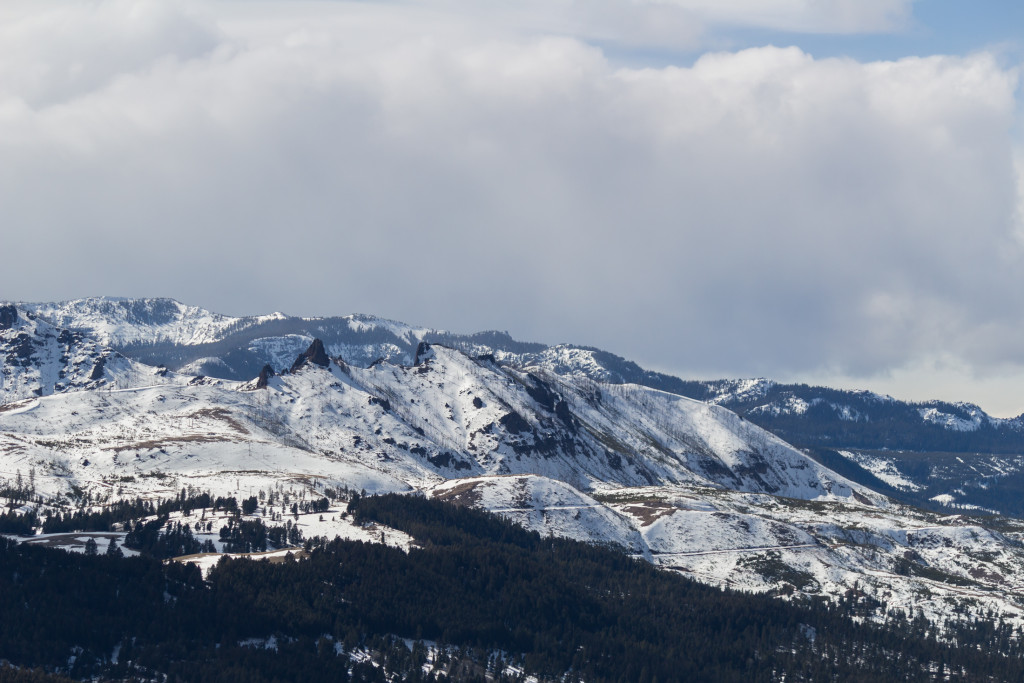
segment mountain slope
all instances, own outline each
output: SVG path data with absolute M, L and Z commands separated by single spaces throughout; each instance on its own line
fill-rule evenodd
M 991 611 L 1021 623 L 1022 611 L 1014 577 L 1024 571 L 1023 526 L 1012 520 L 952 517 L 906 507 L 850 480 L 726 407 L 609 376 L 595 380 L 609 365 L 602 352 L 572 347 L 493 350 L 501 335 L 453 339 L 459 349 L 423 340 L 435 333 L 362 318 L 335 319 L 327 328 L 394 340 L 397 359 L 356 364 L 336 355 L 327 341 L 296 336 L 302 351 L 272 367 L 259 367 L 244 381 L 185 376 L 133 362 L 82 334 L 54 329 L 35 314 L 4 306 L 0 310 L 10 394 L 0 406 L 0 479 L 31 472 L 41 511 L 108 503 L 121 498 L 167 498 L 192 490 L 245 499 L 275 492 L 294 501 L 318 498 L 327 490 L 420 493 L 488 509 L 541 532 L 618 546 L 654 563 L 710 583 L 784 594 L 824 595 L 836 601 L 857 590 L 872 601 L 870 615 L 881 620 L 888 609 L 918 610 L 939 623 Z M 225 337 L 296 321 L 284 318 L 258 323 Z M 342 520 L 318 519 L 318 533 L 343 528 Z M 770 396 L 751 383 L 747 395 Z
M 175 380 L 166 370 L 145 366 L 129 359 L 84 334 L 56 328 L 43 321 L 33 314 L 11 305 L 0 305 L 0 356 L 3 360 L 3 367 L 0 373 L 0 404 L 63 392 L 90 389 L 136 386 L 147 384 L 162 384 Z
M 166 470 L 179 465 L 192 469 L 208 456 L 210 469 L 259 470 L 257 463 L 244 464 L 251 448 L 276 467 L 292 459 L 322 458 L 341 468 L 370 468 L 383 476 L 372 488 L 393 489 L 395 480 L 422 487 L 461 475 L 540 474 L 587 490 L 599 482 L 634 486 L 655 483 L 687 483 L 804 498 L 845 498 L 856 494 L 881 504 L 881 498 L 856 487 L 774 437 L 722 409 L 645 388 L 625 386 L 598 388 L 553 376 L 547 378 L 471 358 L 457 351 L 423 344 L 415 367 L 382 362 L 366 369 L 330 362 L 326 368 L 311 362 L 264 382 L 234 383 L 221 380 L 184 381 L 112 392 L 88 391 L 46 398 L 30 413 L 0 412 L 0 439 L 23 433 L 45 444 L 56 443 L 90 461 L 89 470 L 78 473 L 81 478 L 144 476 L 155 459 Z M 21 446 L 43 462 L 51 451 L 47 445 L 39 448 Z M 107 470 L 99 470 L 97 451 L 111 457 Z M 300 469 L 308 477 L 317 469 L 311 462 Z M 200 457 L 198 462 L 181 461 L 182 457 Z
M 84 333 L 108 346 L 122 346 L 135 343 L 169 343 L 187 345 L 208 343 L 222 338 L 227 334 L 263 320 L 279 318 L 279 314 L 254 318 L 237 318 L 214 313 L 195 306 L 188 306 L 171 299 L 134 299 L 110 297 L 99 297 L 54 303 L 33 303 L 19 304 L 23 309 L 47 320 L 56 326 Z
M 18 304 L 57 327 L 82 332 L 141 362 L 234 380 L 251 379 L 266 364 L 282 370 L 316 338 L 322 339 L 329 354 L 364 368 L 379 359 L 411 365 L 419 341 L 441 344 L 474 355 L 493 354 L 498 362 L 519 367 L 536 366 L 564 376 L 584 377 L 604 383 L 636 384 L 725 406 L 801 447 L 926 450 L 1017 454 L 1024 452 L 1024 420 L 993 418 L 972 404 L 943 402 L 907 403 L 866 391 L 847 391 L 758 380 L 689 381 L 644 369 L 623 358 L 599 349 L 565 344 L 550 346 L 515 341 L 507 333 L 489 332 L 465 335 L 418 327 L 365 315 L 319 318 L 297 318 L 278 313 L 262 316 L 228 317 L 169 299 L 128 299 L 96 298 L 45 304 Z
M 297 318 L 281 314 L 232 318 L 167 299 L 120 299 L 98 298 L 27 306 L 27 312 L 111 344 L 121 354 L 148 365 L 163 366 L 181 373 L 244 381 L 256 376 L 266 365 L 280 372 L 317 337 L 323 340 L 328 355 L 343 358 L 349 367 L 365 368 L 380 360 L 411 366 L 421 340 L 458 349 L 474 357 L 490 356 L 503 367 L 526 369 L 538 376 L 551 375 L 610 384 L 639 385 L 723 406 L 810 454 L 821 464 L 841 472 L 847 478 L 884 495 L 927 508 L 986 509 L 1024 516 L 1024 420 L 991 418 L 974 405 L 941 402 L 907 403 L 869 392 L 780 384 L 766 380 L 688 381 L 644 369 L 614 354 L 588 347 L 522 343 L 499 331 L 462 335 L 361 315 L 321 318 Z

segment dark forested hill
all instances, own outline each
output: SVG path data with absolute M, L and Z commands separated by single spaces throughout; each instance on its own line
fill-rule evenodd
M 377 681 L 392 673 L 404 680 L 520 680 L 524 672 L 552 679 L 598 681 L 710 680 L 721 681 L 926 681 L 953 671 L 957 680 L 1019 680 L 1024 674 L 1020 644 L 997 622 L 964 623 L 950 633 L 958 648 L 932 639 L 924 622 L 895 619 L 884 625 L 855 624 L 864 596 L 853 594 L 832 607 L 819 602 L 790 603 L 703 586 L 613 551 L 571 541 L 543 538 L 487 514 L 411 496 L 356 498 L 349 509 L 360 521 L 385 523 L 413 534 L 419 545 L 408 552 L 379 545 L 337 540 L 308 542 L 309 559 L 274 564 L 244 560 L 222 560 L 205 582 L 195 567 L 146 559 L 78 555 L 0 541 L 0 658 L 20 667 L 38 667 L 72 676 L 142 680 L 167 675 L 167 681 Z

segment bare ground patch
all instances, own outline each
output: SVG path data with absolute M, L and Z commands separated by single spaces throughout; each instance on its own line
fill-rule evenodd
M 124 451 L 139 450 L 157 450 L 173 444 L 194 443 L 207 443 L 230 442 L 235 440 L 226 437 L 213 435 L 197 435 L 189 435 L 148 440 L 129 443 L 124 443 L 112 446 L 107 446 L 102 450 L 111 450 L 117 453 Z
M 436 493 L 434 497 L 440 500 L 464 506 L 474 506 L 481 501 L 481 494 L 477 489 L 481 482 L 475 481 L 464 482 L 442 492 Z
M 0 405 L 0 413 L 8 412 L 11 411 L 29 406 L 32 402 L 39 399 L 32 398 L 1 404 Z
M 14 455 L 23 453 L 26 451 L 26 447 L 20 444 L 7 443 L 5 444 L 0 444 L 0 453 L 7 455 Z
M 206 408 L 190 413 L 189 417 L 197 419 L 207 418 L 223 422 L 240 434 L 248 435 L 249 431 L 239 422 L 233 417 L 229 411 L 223 408 Z
M 621 508 L 623 512 L 640 520 L 642 526 L 650 526 L 659 519 L 672 513 L 677 509 L 673 506 L 662 503 L 651 502 L 649 503 L 639 503 L 626 505 Z

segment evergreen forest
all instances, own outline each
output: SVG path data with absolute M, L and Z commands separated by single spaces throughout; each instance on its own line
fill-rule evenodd
M 1018 633 L 994 619 L 959 623 L 938 637 L 932 624 L 897 613 L 884 625 L 861 622 L 865 598 L 853 590 L 836 604 L 817 599 L 788 602 L 706 586 L 609 549 L 567 540 L 541 537 L 490 514 L 412 496 L 354 496 L 348 510 L 359 522 L 383 524 L 414 536 L 417 545 L 407 552 L 378 544 L 318 538 L 305 539 L 304 551 L 279 563 L 224 557 L 206 578 L 195 565 L 162 560 L 150 554 L 125 558 L 116 553 L 78 554 L 0 540 L 0 683 L 79 680 L 198 682 L 213 681 L 520 681 L 530 674 L 544 680 L 599 681 L 1004 681 L 1024 679 L 1024 654 Z

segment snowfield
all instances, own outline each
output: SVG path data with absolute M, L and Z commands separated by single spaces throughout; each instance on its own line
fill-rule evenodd
M 895 488 L 914 491 L 924 490 L 923 487 L 901 473 L 894 463 L 884 458 L 868 454 L 849 451 L 839 451 L 840 454 L 852 460 L 881 480 Z
M 637 385 L 596 381 L 599 368 L 592 351 L 554 346 L 541 353 L 481 354 L 420 342 L 428 331 L 357 315 L 346 322 L 364 332 L 378 330 L 419 347 L 409 358 L 400 346 L 331 347 L 299 334 L 251 342 L 276 359 L 276 374 L 241 382 L 199 377 L 133 362 L 105 346 L 101 340 L 206 343 L 245 322 L 167 303 L 140 312 L 125 300 L 89 300 L 6 312 L 0 335 L 0 477 L 7 483 L 32 481 L 40 510 L 102 506 L 120 499 L 162 500 L 190 491 L 243 498 L 287 491 L 292 500 L 320 498 L 327 487 L 369 494 L 391 492 L 426 495 L 491 511 L 537 532 L 612 546 L 707 583 L 787 596 L 820 594 L 836 600 L 855 592 L 873 606 L 874 619 L 894 610 L 923 614 L 936 622 L 995 613 L 1024 626 L 1024 524 L 1012 519 L 937 515 L 898 504 L 837 474 L 724 407 Z M 305 536 L 339 536 L 409 548 L 415 541 L 394 529 L 357 527 L 336 501 L 326 513 L 292 515 L 286 510 L 261 509 L 255 517 L 292 519 Z M 846 453 L 893 487 L 914 487 L 888 461 Z M 206 510 L 196 538 L 218 542 L 219 514 Z M 770 382 L 738 382 L 728 391 L 761 395 Z M 33 541 L 78 547 L 86 533 Z M 169 523 L 197 524 L 199 511 L 173 515 Z M 42 314 L 98 336 L 64 330 L 42 320 Z M 210 555 L 188 559 L 208 568 L 220 558 Z M 365 360 L 380 349 L 382 361 Z M 148 324 L 131 322 L 144 312 Z
M 18 304 L 22 308 L 46 319 L 58 327 L 82 332 L 108 346 L 136 343 L 152 343 L 167 342 L 189 345 L 209 343 L 220 339 L 226 332 L 264 321 L 284 318 L 283 314 L 278 313 L 252 318 L 238 318 L 216 314 L 195 306 L 188 306 L 170 299 L 129 299 L 114 297 L 101 297 L 54 303 Z

